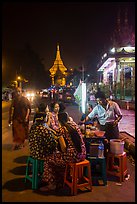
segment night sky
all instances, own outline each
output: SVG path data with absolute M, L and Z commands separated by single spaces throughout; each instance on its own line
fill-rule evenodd
M 36 65 L 41 62 L 45 70 L 49 70 L 53 64 L 55 59 L 57 42 L 60 46 L 61 57 L 65 66 L 68 68 L 78 68 L 83 64 L 85 68 L 89 71 L 89 74 L 96 74 L 97 66 L 102 55 L 110 47 L 110 39 L 116 26 L 117 15 L 119 8 L 121 11 L 121 19 L 124 15 L 125 9 L 128 8 L 128 16 L 129 24 L 135 27 L 135 9 L 134 2 L 113 2 L 101 3 L 99 2 L 95 3 L 91 2 L 85 3 L 39 3 L 34 2 L 30 3 L 3 3 L 2 24 L 2 81 L 7 82 L 11 80 L 14 80 L 16 72 L 20 72 L 28 78 L 32 72 L 38 73 L 39 68 Z M 30 59 L 35 58 L 34 62 L 28 62 L 28 55 Z

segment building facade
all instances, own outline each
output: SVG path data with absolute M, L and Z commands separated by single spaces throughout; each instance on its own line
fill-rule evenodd
M 98 66 L 98 83 L 105 91 L 107 95 L 113 94 L 115 98 L 118 98 L 124 100 L 130 100 L 134 101 L 135 99 L 135 34 L 131 26 L 129 26 L 127 16 L 127 12 L 125 12 L 125 18 L 123 24 L 121 24 L 120 14 L 119 16 L 118 14 L 117 23 L 117 28 L 114 32 L 112 39 L 112 48 L 108 52 L 103 55 L 101 61 Z

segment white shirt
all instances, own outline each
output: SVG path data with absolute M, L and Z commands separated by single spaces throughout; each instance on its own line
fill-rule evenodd
M 91 113 L 88 114 L 88 117 L 91 119 L 93 119 L 96 115 L 100 124 L 101 125 L 105 125 L 107 117 L 108 117 L 105 109 L 99 104 L 97 104 L 93 109 L 91 112 Z
M 114 121 L 118 116 L 122 116 L 122 113 L 119 106 L 116 102 L 112 101 L 109 103 L 108 102 L 106 109 L 108 117 L 106 121 L 107 122 L 114 122 Z

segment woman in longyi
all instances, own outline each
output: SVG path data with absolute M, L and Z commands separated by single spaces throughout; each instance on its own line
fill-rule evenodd
M 58 180 L 59 177 L 63 179 L 64 178 L 65 168 L 67 162 L 79 162 L 85 160 L 86 156 L 86 149 L 85 144 L 83 140 L 83 137 L 78 125 L 72 120 L 70 122 L 68 114 L 65 112 L 63 112 L 58 114 L 58 119 L 60 123 L 61 127 L 55 132 L 57 132 L 58 142 L 59 142 L 58 151 L 47 157 L 45 159 L 44 165 L 43 182 L 46 182 L 48 185 L 40 188 L 41 191 L 46 191 L 53 190 L 56 188 L 57 184 L 63 182 Z M 59 176 L 59 173 L 62 173 L 62 176 Z M 65 141 L 65 145 L 63 147 L 64 142 L 61 141 Z

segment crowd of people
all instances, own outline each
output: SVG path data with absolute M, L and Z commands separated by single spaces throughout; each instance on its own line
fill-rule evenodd
M 67 109 L 64 104 L 57 101 L 51 103 L 49 108 L 46 103 L 40 103 L 37 108 L 36 112 L 34 115 L 33 124 L 29 130 L 29 119 L 31 111 L 31 107 L 29 102 L 26 98 L 21 96 L 17 91 L 13 93 L 13 98 L 9 113 L 9 123 L 13 122 L 12 123 L 13 137 L 13 150 L 20 148 L 20 146 L 24 144 L 25 139 L 28 139 L 29 143 L 30 154 L 33 158 L 40 159 L 44 159 L 44 170 L 42 178 L 42 185 L 40 189 L 42 191 L 49 191 L 57 188 L 58 183 L 62 183 L 63 176 L 58 175 L 60 173 L 63 175 L 65 172 L 65 166 L 67 162 L 78 162 L 83 161 L 86 157 L 86 148 L 82 133 L 80 129 L 81 124 L 94 124 L 95 121 L 98 122 L 100 130 L 104 130 L 106 134 L 106 138 L 109 140 L 115 138 L 119 138 L 119 134 L 118 123 L 122 118 L 122 114 L 120 109 L 117 103 L 109 99 L 104 97 L 104 94 L 101 99 L 97 95 L 96 102 L 97 104 L 93 107 L 89 105 L 87 113 L 83 115 L 79 124 L 74 121 L 65 110 Z M 57 179 L 61 177 L 61 180 Z

